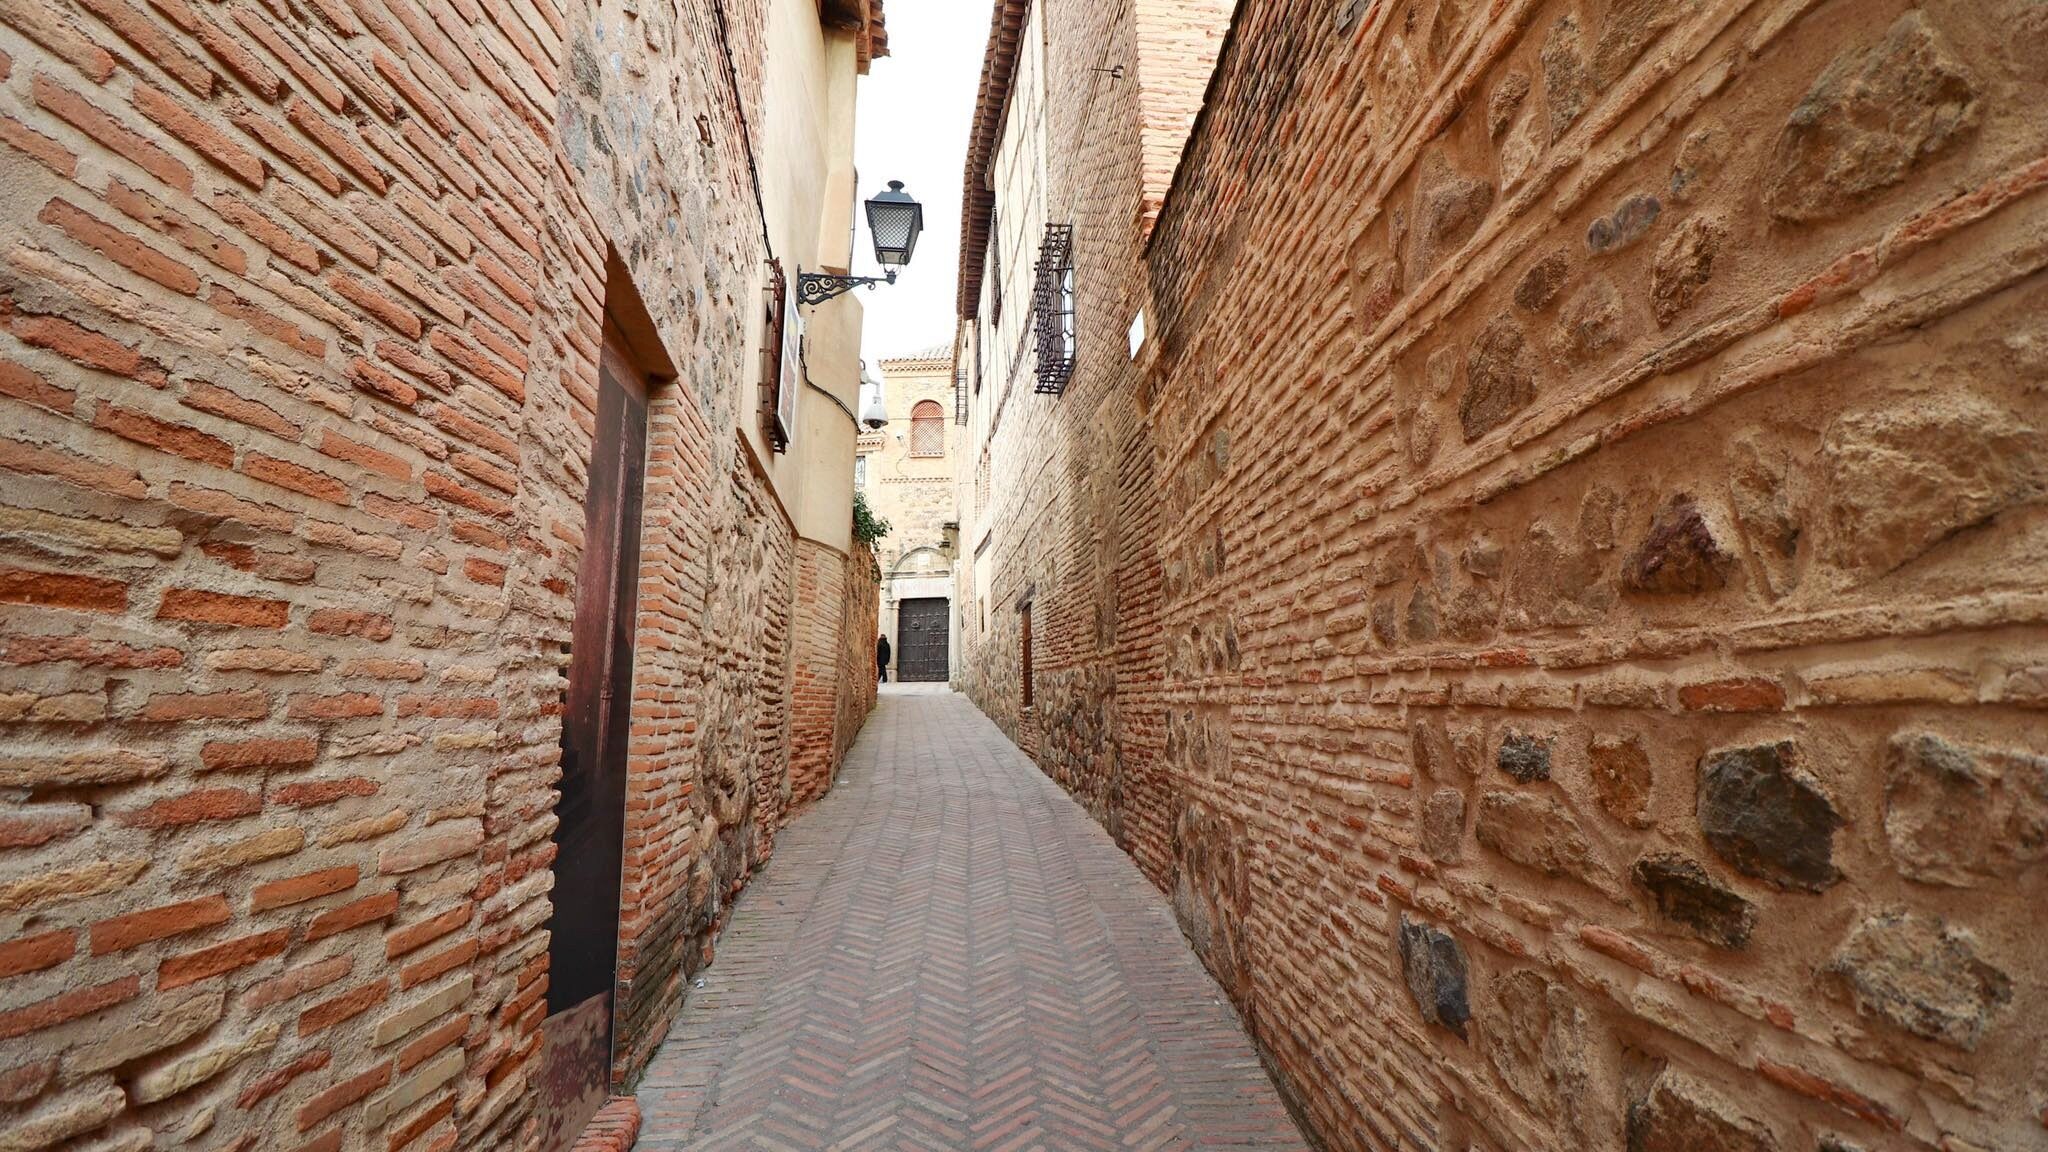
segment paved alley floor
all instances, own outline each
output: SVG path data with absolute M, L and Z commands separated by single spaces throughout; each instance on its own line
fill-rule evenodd
M 1182 939 L 1166 902 L 1100 828 L 963 697 L 933 687 L 888 685 L 831 793 L 782 832 L 772 862 L 741 898 L 717 951 L 640 1085 L 643 1150 L 988 1150 L 1304 1149 L 1234 1015 Z

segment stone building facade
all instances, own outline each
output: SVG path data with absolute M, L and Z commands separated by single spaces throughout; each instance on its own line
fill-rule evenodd
M 853 85 L 886 41 L 877 0 L 687 0 L 675 5 L 318 0 L 305 6 L 26 0 L 0 17 L 0 542 L 0 1145 L 24 1149 L 556 1149 L 652 1053 L 738 888 L 769 854 L 805 774 L 822 779 L 871 699 L 843 669 L 870 559 L 849 539 L 859 303 L 837 300 L 803 317 L 806 383 L 771 426 L 769 285 L 848 261 Z M 579 659 L 599 650 L 622 661 L 605 770 L 618 927 L 577 942 L 549 928 L 585 891 L 550 892 L 588 860 L 562 851 Z M 617 958 L 579 1015 L 561 1004 L 565 944 L 612 950 Z M 640 478 L 640 498 L 602 541 L 587 534 Z M 619 627 L 583 644 L 586 603 Z M 616 586 L 583 579 L 607 557 Z
M 875 515 L 890 524 L 890 532 L 874 545 L 880 575 L 877 634 L 891 639 L 894 675 L 903 679 L 905 643 L 910 643 L 914 656 L 923 655 L 922 667 L 909 669 L 912 677 L 946 681 L 950 667 L 950 638 L 957 629 L 953 617 L 956 458 L 962 435 L 955 422 L 952 349 L 948 346 L 911 356 L 880 360 L 880 396 L 889 422 L 882 429 L 862 431 L 855 482 Z M 911 627 L 922 630 L 944 628 L 942 638 L 904 636 L 898 608 L 905 599 L 914 601 Z M 948 657 L 937 663 L 934 653 Z
M 1312 1130 L 1333 1149 L 2010 1150 L 2048 1146 L 2048 960 L 2029 928 L 2047 893 L 2043 493 L 2048 491 L 2048 120 L 2048 24 L 2038 3 L 1742 0 L 1727 3 L 1243 0 L 1211 70 L 1180 61 L 1201 113 L 1167 164 L 1147 113 L 1148 5 L 998 4 L 969 161 L 960 308 L 971 465 L 961 478 L 963 687 L 1113 832 L 1163 890 Z M 1028 290 L 1043 224 L 1072 225 L 1074 342 L 1064 394 L 1040 394 Z

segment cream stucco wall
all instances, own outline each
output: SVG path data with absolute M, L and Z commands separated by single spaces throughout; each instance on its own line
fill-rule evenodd
M 815 0 L 773 0 L 768 18 L 764 114 L 756 150 L 767 231 L 793 292 L 800 272 L 844 271 L 849 263 L 856 182 L 852 161 L 856 88 L 860 70 L 855 34 L 823 26 Z M 784 452 L 772 451 L 751 406 L 740 414 L 740 429 L 801 535 L 844 552 L 850 547 L 852 475 L 858 397 L 862 306 L 850 293 L 815 307 L 802 307 L 805 384 L 799 383 L 795 422 Z M 751 343 L 758 350 L 765 335 L 765 310 L 757 306 Z M 751 297 L 761 301 L 768 271 L 759 269 Z

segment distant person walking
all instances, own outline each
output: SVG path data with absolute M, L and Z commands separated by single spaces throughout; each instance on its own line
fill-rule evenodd
M 876 655 L 878 675 L 878 683 L 886 683 L 888 678 L 888 668 L 892 653 L 891 646 L 885 636 L 878 636 L 876 646 Z

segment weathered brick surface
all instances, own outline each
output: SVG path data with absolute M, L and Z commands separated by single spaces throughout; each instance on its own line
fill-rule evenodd
M 810 803 L 830 787 L 846 750 L 872 706 L 876 689 L 872 650 L 877 605 L 874 552 L 856 541 L 851 556 L 814 541 L 799 539 L 796 590 L 796 621 L 789 776 L 792 808 Z
M 1001 380 L 978 420 L 992 466 L 988 631 L 972 631 L 965 685 L 1171 892 L 1188 932 L 1319 1134 L 1335 1148 L 2026 1148 L 2047 1141 L 2036 1039 L 2048 1024 L 2048 967 L 2028 933 L 2048 881 L 2037 854 L 2042 555 L 2038 505 L 2048 452 L 2041 355 L 2048 169 L 2039 6 L 2017 3 L 1470 4 L 1247 0 L 1147 246 L 1125 108 L 1080 75 L 1125 44 L 1092 5 L 1049 3 L 1048 211 L 1079 225 L 1081 369 L 1058 400 Z M 1016 601 L 1032 594 L 1037 707 L 1019 709 Z M 1124 330 L 1144 302 L 1149 346 L 1127 368 Z M 1088 493 L 1106 477 L 1122 481 L 1108 517 Z
M 797 540 L 737 429 L 753 414 L 755 289 L 768 257 L 747 151 L 763 117 L 764 0 L 658 6 L 319 0 L 299 11 L 244 1 L 27 0 L 0 18 L 0 622 L 0 1127 L 25 1147 L 169 1144 L 216 1149 L 527 1148 L 543 1001 L 564 653 L 573 611 L 609 252 L 627 271 L 681 377 L 652 396 L 631 757 L 617 1072 L 629 1076 L 653 1049 L 738 888 L 769 854 L 787 804 Z M 843 749 L 872 695 L 826 701 L 827 747 Z

